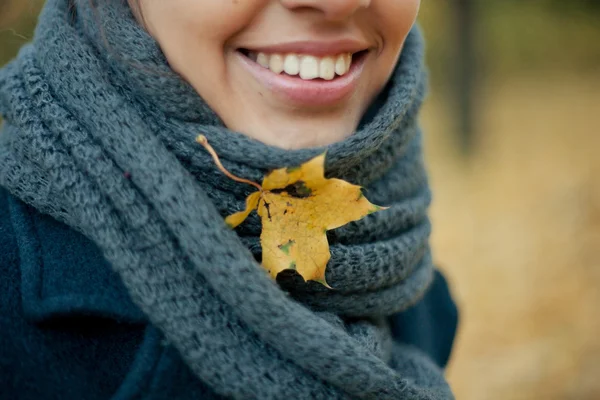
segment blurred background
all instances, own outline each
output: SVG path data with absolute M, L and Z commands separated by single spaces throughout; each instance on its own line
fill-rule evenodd
M 459 400 L 600 399 L 600 155 L 600 33 L 600 0 L 423 0 L 420 20 L 427 38 L 432 88 L 421 119 L 426 135 L 426 156 L 435 198 L 431 211 L 434 229 L 432 238 L 436 261 L 448 276 L 461 311 L 461 324 L 447 376 Z M 0 66 L 10 59 L 30 37 L 42 0 L 0 0 Z

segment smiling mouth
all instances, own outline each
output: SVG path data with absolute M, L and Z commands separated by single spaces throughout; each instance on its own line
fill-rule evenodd
M 318 109 L 322 107 L 340 106 L 350 99 L 357 88 L 365 66 L 370 58 L 371 50 L 363 50 L 355 52 L 345 52 L 333 55 L 324 55 L 320 56 L 300 53 L 270 53 L 239 49 L 235 53 L 240 64 L 260 85 L 286 104 L 308 109 Z
M 368 50 L 359 51 L 354 53 L 348 52 L 332 55 L 319 56 L 307 54 L 287 53 L 288 54 L 259 52 L 246 49 L 238 49 L 238 52 L 246 58 L 275 74 L 298 78 L 307 81 L 332 81 L 349 73 L 353 64 L 361 61 L 368 52 Z

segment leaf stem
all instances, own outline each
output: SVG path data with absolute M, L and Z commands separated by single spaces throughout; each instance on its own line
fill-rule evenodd
M 201 134 L 196 137 L 196 142 L 202 145 L 209 153 L 212 157 L 219 170 L 231 179 L 238 182 L 248 184 L 253 186 L 257 188 L 258 190 L 263 191 L 263 189 L 261 185 L 255 182 L 242 178 L 238 177 L 234 175 L 226 169 L 222 164 L 216 152 L 213 147 L 209 144 L 207 139 L 205 135 Z

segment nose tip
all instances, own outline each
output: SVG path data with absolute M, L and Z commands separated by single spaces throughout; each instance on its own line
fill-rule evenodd
M 342 20 L 347 18 L 354 14 L 361 8 L 366 8 L 370 6 L 371 0 L 281 0 L 282 4 L 289 9 L 306 8 L 312 8 L 321 11 L 328 20 Z

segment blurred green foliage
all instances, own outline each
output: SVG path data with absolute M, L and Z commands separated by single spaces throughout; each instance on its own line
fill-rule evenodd
M 477 75 L 502 78 L 510 75 L 537 74 L 541 72 L 562 72 L 575 74 L 600 72 L 600 0 L 473 0 L 475 15 L 472 31 Z M 455 59 L 458 43 L 456 18 L 460 5 L 466 0 L 423 0 L 420 21 L 424 28 L 428 46 L 428 61 L 435 89 L 443 89 L 451 85 L 451 77 L 456 76 L 457 63 Z
M 43 0 L 0 0 L 0 65 L 4 64 L 15 56 L 20 47 L 31 39 L 37 18 L 38 12 L 43 4 Z

